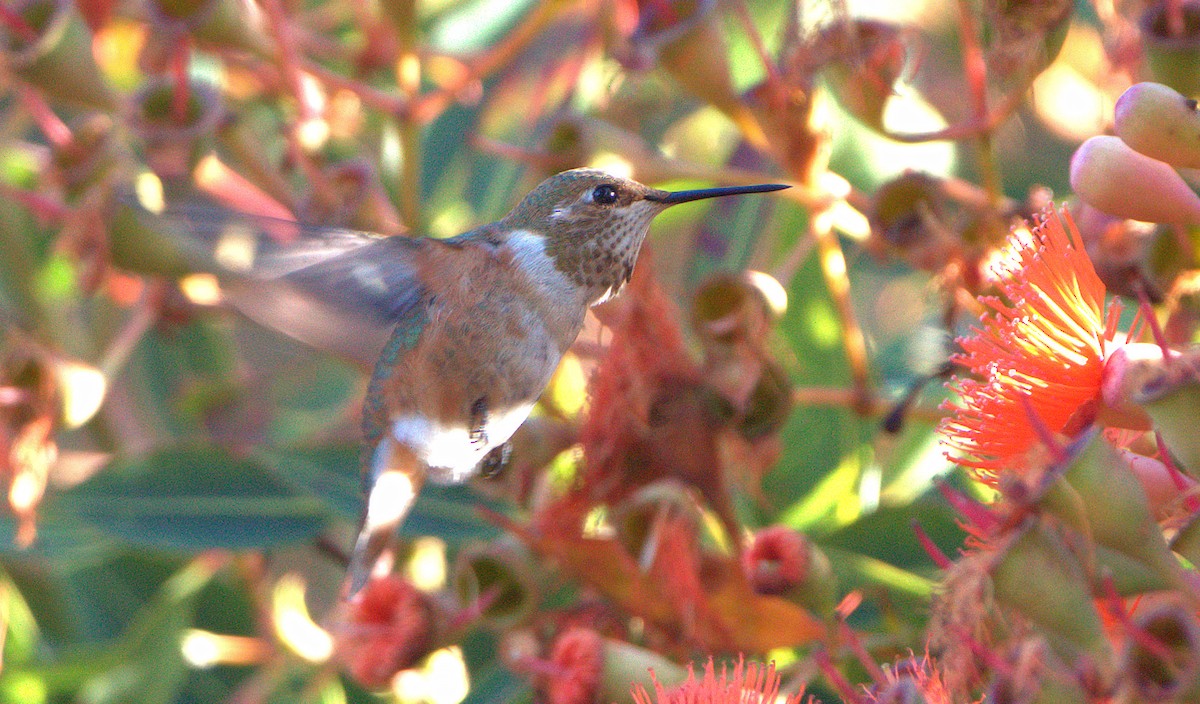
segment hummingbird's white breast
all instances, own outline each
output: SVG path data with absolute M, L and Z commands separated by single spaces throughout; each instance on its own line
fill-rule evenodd
M 586 292 L 558 268 L 552 256 L 547 252 L 545 235 L 526 229 L 512 231 L 505 245 L 511 253 L 514 263 L 526 276 L 531 284 L 537 288 L 537 294 L 558 305 L 581 309 L 587 307 Z

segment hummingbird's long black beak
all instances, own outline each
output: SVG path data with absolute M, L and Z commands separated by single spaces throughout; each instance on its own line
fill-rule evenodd
M 668 192 L 663 195 L 652 194 L 645 196 L 646 200 L 670 205 L 703 199 L 732 195 L 771 192 L 786 189 L 792 187 L 785 184 L 756 184 L 758 185 L 734 186 Z

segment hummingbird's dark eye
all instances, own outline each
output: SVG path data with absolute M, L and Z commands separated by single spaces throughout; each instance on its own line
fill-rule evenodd
M 602 205 L 610 205 L 616 202 L 618 198 L 618 193 L 616 188 L 610 184 L 602 184 L 595 187 L 592 192 L 591 196 L 594 203 Z

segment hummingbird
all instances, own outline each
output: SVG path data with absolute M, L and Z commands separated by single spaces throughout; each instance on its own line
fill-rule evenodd
M 629 279 L 653 218 L 672 205 L 714 197 L 776 191 L 789 186 L 765 184 L 667 192 L 593 168 L 562 171 L 539 184 L 500 220 L 447 239 L 375 236 L 334 229 L 254 262 L 254 275 L 228 291 L 231 303 L 249 317 L 318 347 L 343 351 L 371 365 L 362 418 L 365 507 L 342 592 L 351 601 L 372 576 L 390 572 L 395 535 L 426 481 L 454 484 L 494 470 L 506 462 L 510 437 L 523 423 L 582 328 L 588 308 L 615 296 Z

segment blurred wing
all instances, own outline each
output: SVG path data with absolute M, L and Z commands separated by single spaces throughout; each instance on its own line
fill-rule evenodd
M 330 228 L 235 212 L 207 205 L 173 207 L 165 214 L 148 216 L 172 236 L 182 238 L 194 269 L 214 271 L 220 276 L 226 302 L 252 319 L 317 348 L 343 356 L 370 370 L 397 325 L 414 319 L 414 309 L 427 304 L 425 292 L 416 278 L 417 258 L 430 241 L 403 237 L 383 237 L 346 229 Z M 196 252 L 203 252 L 203 261 L 196 261 Z
M 417 279 L 415 258 L 428 241 L 396 237 L 378 239 L 273 278 L 239 277 L 225 286 L 227 298 L 234 307 L 259 323 L 276 329 L 317 348 L 335 353 L 359 363 L 365 369 L 372 369 L 397 325 L 410 325 L 425 318 L 418 312 L 429 303 L 426 292 Z
M 365 232 L 316 225 L 238 212 L 201 200 L 170 205 L 168 210 L 160 214 L 147 211 L 129 197 L 122 197 L 116 226 L 132 229 L 155 230 L 166 235 L 178 251 L 187 255 L 187 264 L 191 270 L 217 271 L 223 273 L 251 274 L 259 278 L 272 278 L 314 264 L 385 238 Z

